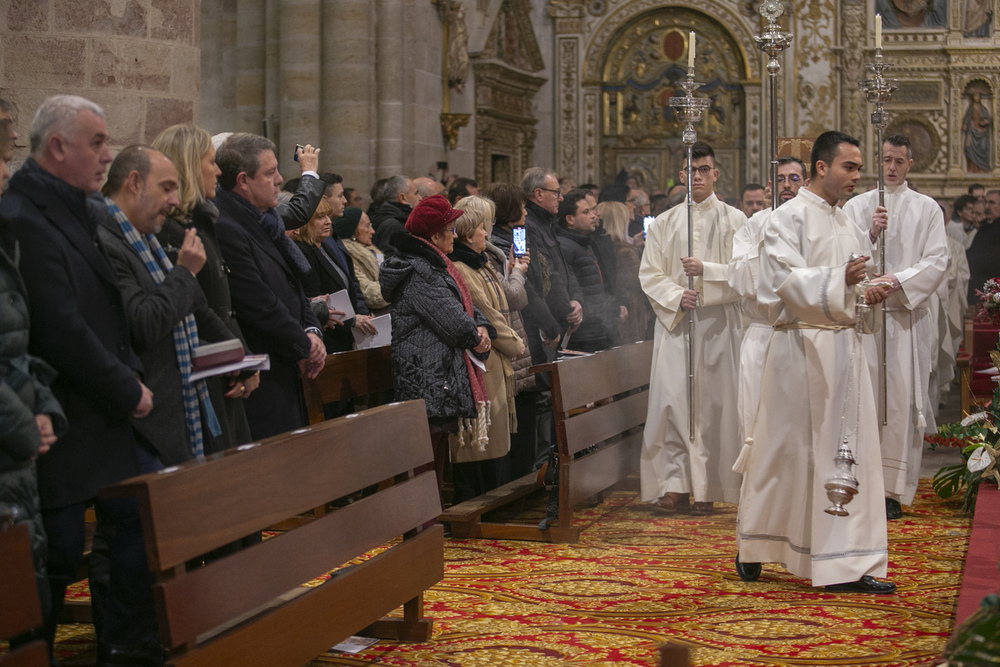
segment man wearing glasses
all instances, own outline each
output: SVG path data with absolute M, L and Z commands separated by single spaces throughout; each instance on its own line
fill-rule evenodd
M 711 146 L 699 141 L 692 148 L 693 256 L 688 257 L 688 207 L 679 205 L 658 216 L 650 226 L 639 272 L 640 282 L 656 314 L 649 401 L 640 465 L 642 501 L 655 503 L 653 508 L 664 513 L 689 512 L 693 515 L 712 515 L 714 501 L 737 503 L 741 478 L 731 469 L 740 449 L 738 418 L 736 407 L 739 352 L 743 334 L 738 294 L 728 283 L 733 236 L 747 220 L 741 211 L 722 202 L 713 191 L 719 175 Z M 694 320 L 694 334 L 690 344 L 695 368 L 694 395 L 689 398 L 686 368 L 690 317 Z M 690 439 L 688 400 L 694 400 L 695 432 Z M 687 178 L 686 164 L 679 176 L 683 183 Z M 694 289 L 688 289 L 688 277 L 694 277 Z
M 733 254 L 730 263 L 729 285 L 742 296 L 742 308 L 747 328 L 741 347 L 740 357 L 738 391 L 738 409 L 742 439 L 751 435 L 759 398 L 762 367 L 765 350 L 771 329 L 766 308 L 757 304 L 757 294 L 759 267 L 759 250 L 766 226 L 771 216 L 772 208 L 768 207 L 754 214 L 736 234 L 733 240 Z M 802 186 L 808 183 L 804 163 L 796 157 L 785 156 L 778 159 L 777 180 L 779 206 L 795 197 Z

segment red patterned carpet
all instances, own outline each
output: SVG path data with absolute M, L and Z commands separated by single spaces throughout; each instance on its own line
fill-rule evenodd
M 625 665 L 655 665 L 658 646 L 669 640 L 691 647 L 692 666 L 858 665 L 913 666 L 934 664 L 950 634 L 970 523 L 954 503 L 942 503 L 924 483 L 914 507 L 899 521 L 890 522 L 890 577 L 900 588 L 892 597 L 833 594 L 808 587 L 776 566 L 766 566 L 762 578 L 753 584 L 740 581 L 733 570 L 735 506 L 709 518 L 664 518 L 640 506 L 634 493 L 621 492 L 610 495 L 601 506 L 578 514 L 584 530 L 581 545 L 554 545 L 485 540 L 450 541 L 446 550 L 446 579 L 426 596 L 427 615 L 435 619 L 434 641 L 424 645 L 380 644 L 356 656 L 328 656 L 314 664 L 418 666 Z
M 765 566 L 762 578 L 753 584 L 740 581 L 733 570 L 735 506 L 727 506 L 714 518 L 664 517 L 650 513 L 631 491 L 610 493 L 600 506 L 577 513 L 579 525 L 584 528 L 581 545 L 557 545 L 507 541 L 447 540 L 445 580 L 426 594 L 426 614 L 435 620 L 433 641 L 423 644 L 381 643 L 355 656 L 328 654 L 312 664 L 444 667 L 507 667 L 561 665 L 657 665 L 658 646 L 669 640 L 689 646 L 693 666 L 880 665 L 891 667 L 934 665 L 950 634 L 969 532 L 970 517 L 962 515 L 957 504 L 938 500 L 925 479 L 915 504 L 899 521 L 890 522 L 890 577 L 900 588 L 892 597 L 833 594 L 811 588 L 776 566 Z M 62 627 L 57 652 L 65 666 L 93 664 L 93 635 L 91 626 Z

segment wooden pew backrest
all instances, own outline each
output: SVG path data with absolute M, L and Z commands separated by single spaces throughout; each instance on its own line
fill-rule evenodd
M 433 460 L 423 401 L 415 401 L 384 406 L 248 445 L 201 464 L 194 463 L 129 480 L 109 489 L 106 495 L 132 495 L 139 498 L 148 560 L 159 579 L 155 587 L 162 641 L 175 654 L 171 665 L 232 665 L 231 656 L 241 655 L 239 665 L 303 664 L 399 605 L 415 598 L 443 577 L 443 536 L 440 527 L 419 530 L 441 511 L 434 472 L 412 473 Z M 304 525 L 187 572 L 184 562 L 297 514 L 393 477 L 398 483 Z M 357 567 L 342 571 L 322 585 L 301 595 L 301 586 L 376 548 L 391 542 L 395 545 Z M 220 628 L 251 615 L 253 620 L 221 632 Z M 288 601 L 264 613 L 280 598 Z M 205 641 L 207 632 L 220 634 Z
M 306 402 L 309 424 L 316 424 L 324 421 L 323 405 L 339 401 L 393 390 L 390 346 L 383 347 L 342 352 L 328 355 L 324 368 L 315 379 L 303 378 L 303 386 Z
M 42 623 L 41 609 L 35 575 L 29 526 L 22 523 L 0 531 L 0 561 L 3 567 L 3 573 L 0 577 L 0 639 L 6 640 L 39 627 Z M 19 647 L 0 658 L 0 664 L 4 667 L 47 667 L 49 663 L 49 653 L 44 640 L 36 640 Z

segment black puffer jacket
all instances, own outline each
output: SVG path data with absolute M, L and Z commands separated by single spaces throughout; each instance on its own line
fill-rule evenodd
M 65 431 L 66 421 L 61 407 L 48 386 L 55 377 L 55 371 L 45 362 L 28 354 L 29 334 L 29 316 L 25 289 L 16 266 L 17 247 L 13 244 L 8 246 L 15 256 L 9 255 L 0 247 L 0 472 L 27 467 L 38 453 L 40 438 L 35 419 L 35 414 L 50 414 L 56 435 Z
M 383 294 L 392 304 L 392 365 L 396 401 L 421 399 L 425 400 L 428 418 L 440 423 L 461 417 L 476 418 L 476 411 L 464 359 L 465 349 L 470 351 L 479 344 L 478 326 L 485 326 L 493 339 L 497 332 L 477 308 L 470 318 L 465 312 L 458 287 L 447 272 L 444 260 L 432 247 L 404 232 L 392 238 L 398 253 L 386 259 L 380 269 L 379 280 Z M 476 355 L 483 359 L 489 355 Z
M 398 233 L 405 232 L 405 222 L 413 208 L 407 204 L 392 202 L 385 202 L 376 212 L 371 221 L 374 231 L 373 244 L 387 256 L 395 253 L 396 249 L 393 244 L 393 237 Z
M 610 302 L 612 298 L 606 291 L 602 270 L 593 249 L 591 236 L 558 225 L 556 232 L 568 269 L 574 275 L 583 295 L 583 321 L 577 331 L 572 334 L 569 348 L 587 351 L 594 351 L 610 347 L 612 339 L 611 333 Z

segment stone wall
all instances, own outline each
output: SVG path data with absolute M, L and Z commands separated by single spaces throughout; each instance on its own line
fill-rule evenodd
M 23 160 L 27 155 L 28 129 L 35 110 L 45 98 L 61 92 L 85 96 L 106 108 L 111 147 L 118 148 L 137 142 L 151 142 L 161 130 L 173 124 L 193 121 L 199 113 L 200 50 L 199 17 L 201 10 L 201 0 L 5 0 L 0 7 L 0 96 L 13 104 L 20 136 L 14 160 Z
M 222 0 L 201 6 L 203 87 L 201 124 L 212 132 L 229 131 L 264 132 L 278 144 L 280 172 L 287 178 L 299 175 L 293 156 L 295 143 L 310 143 L 322 148 L 320 169 L 342 174 L 346 186 L 360 189 L 365 195 L 375 179 L 399 173 L 414 177 L 426 174 L 431 164 L 449 159 L 453 172 L 471 175 L 474 168 L 474 135 L 469 128 L 463 129 L 458 150 L 449 153 L 442 138 L 439 117 L 442 110 L 442 30 L 436 9 L 430 0 Z

